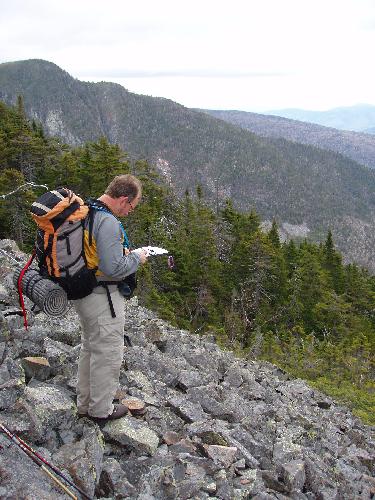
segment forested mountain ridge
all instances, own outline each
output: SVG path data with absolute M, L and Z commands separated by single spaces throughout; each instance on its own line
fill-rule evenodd
M 250 132 L 202 113 L 188 109 L 169 100 L 132 94 L 119 85 L 111 83 L 85 83 L 74 79 L 55 65 L 42 60 L 30 60 L 0 65 L 0 99 L 14 105 L 19 94 L 23 96 L 25 109 L 28 115 L 41 122 L 48 133 L 58 135 L 64 140 L 75 145 L 98 139 L 102 135 L 128 152 L 131 157 L 148 159 L 160 169 L 173 188 L 180 194 L 187 189 L 194 191 L 197 184 L 201 184 L 206 197 L 222 206 L 225 198 L 231 198 L 235 206 L 243 210 L 255 208 L 263 218 L 276 218 L 280 223 L 305 224 L 312 239 L 321 239 L 331 227 L 338 245 L 348 260 L 354 260 L 374 270 L 375 226 L 375 173 L 338 154 L 280 139 L 260 137 Z
M 367 133 L 363 133 L 337 129 L 312 123 L 282 117 L 235 110 L 200 110 L 210 115 L 248 130 L 258 135 L 269 137 L 283 138 L 289 141 L 312 145 L 321 148 L 339 153 L 363 165 L 371 168 L 375 168 L 375 135 L 371 135 L 371 128 Z

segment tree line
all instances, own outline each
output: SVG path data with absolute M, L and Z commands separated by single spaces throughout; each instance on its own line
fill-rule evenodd
M 264 359 L 276 364 L 291 374 L 308 380 L 319 389 L 347 401 L 365 421 L 375 423 L 375 277 L 355 264 L 344 264 L 341 255 L 335 248 L 331 231 L 320 245 L 307 241 L 280 242 L 276 220 L 268 232 L 263 232 L 257 212 L 238 212 L 230 199 L 214 209 L 205 201 L 202 188 L 198 185 L 189 187 L 182 199 L 175 196 L 151 165 L 144 161 L 131 162 L 126 153 L 103 137 L 78 147 L 71 147 L 54 138 L 47 137 L 39 124 L 27 118 L 21 97 L 13 109 L 0 102 L 0 194 L 5 194 L 30 181 L 40 185 L 69 187 L 84 198 L 100 195 L 114 176 L 121 173 L 132 173 L 141 179 L 143 186 L 143 201 L 135 213 L 125 219 L 124 223 L 134 247 L 151 244 L 165 247 L 174 258 L 175 266 L 170 270 L 164 257 L 153 258 L 139 273 L 138 297 L 141 302 L 175 325 L 199 334 L 213 334 L 221 346 L 235 351 L 238 355 Z M 35 227 L 29 213 L 30 204 L 42 192 L 42 188 L 22 189 L 15 194 L 0 200 L 0 237 L 14 239 L 26 251 L 31 250 L 35 235 Z

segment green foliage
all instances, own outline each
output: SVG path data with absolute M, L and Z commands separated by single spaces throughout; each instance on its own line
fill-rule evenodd
M 0 233 L 3 238 L 10 238 L 16 240 L 21 247 L 28 244 L 33 237 L 35 230 L 34 224 L 30 215 L 30 207 L 35 198 L 34 193 L 29 189 L 22 189 L 9 196 L 5 197 L 0 203 Z M 0 194 L 5 195 L 15 190 L 19 187 L 25 185 L 25 179 L 21 172 L 13 169 L 5 169 L 0 172 Z

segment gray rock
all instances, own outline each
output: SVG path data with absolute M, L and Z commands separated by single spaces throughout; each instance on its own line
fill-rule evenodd
M 289 491 L 296 490 L 302 490 L 303 486 L 304 486 L 306 477 L 305 472 L 305 465 L 303 461 L 299 460 L 295 460 L 282 465 L 281 466 L 281 471 L 284 483 L 285 483 Z
M 0 284 L 0 304 L 3 306 L 11 306 L 12 304 L 12 298 L 10 293 L 9 292 L 9 287 L 8 289 L 2 284 Z
M 53 455 L 52 459 L 54 464 L 61 469 L 68 471 L 74 482 L 90 496 L 94 496 L 95 487 L 99 480 L 102 470 L 103 453 L 104 447 L 103 437 L 98 429 L 89 428 L 82 439 L 74 443 L 61 446 L 57 452 Z
M 284 425 L 279 425 L 277 431 L 277 438 L 274 445 L 273 450 L 273 458 L 276 463 L 281 463 L 300 458 L 303 456 L 302 447 L 299 443 L 300 439 L 304 432 L 302 428 L 298 427 L 291 427 L 293 426 L 286 427 L 284 423 Z
M 198 421 L 204 420 L 208 417 L 204 412 L 201 405 L 198 403 L 194 403 L 179 395 L 174 395 L 176 396 L 169 397 L 167 403 L 176 414 L 186 422 L 190 423 Z
M 229 468 L 235 460 L 237 452 L 237 447 L 232 447 L 216 445 L 205 445 L 204 448 L 207 454 L 216 464 L 220 465 L 225 468 Z
M 50 377 L 51 372 L 49 363 L 47 359 L 42 357 L 27 357 L 22 359 L 22 366 L 24 370 L 26 378 L 35 378 L 39 380 L 44 381 Z
M 7 356 L 0 366 L 0 409 L 4 410 L 12 406 L 23 393 L 25 388 L 25 376 L 24 371 L 18 362 Z
M 60 368 L 69 361 L 73 361 L 73 359 L 76 359 L 79 353 L 70 346 L 59 341 L 50 339 L 51 338 L 46 337 L 44 341 L 44 347 L 46 355 L 51 366 L 55 369 Z
M 40 441 L 47 435 L 51 429 L 59 427 L 61 425 L 67 425 L 67 422 L 71 421 L 76 411 L 74 404 L 67 393 L 58 387 L 49 386 L 45 384 L 35 387 L 26 387 L 23 397 L 25 410 L 29 415 L 33 423 L 33 427 L 32 436 L 34 440 Z
M 0 470 L 1 476 L 0 497 L 4 499 L 20 499 L 27 498 L 31 500 L 48 500 L 52 498 L 66 500 L 67 496 L 62 490 L 56 489 L 55 484 L 42 470 L 35 465 L 32 461 L 16 444 L 9 441 L 2 434 L 0 437 L 0 443 L 2 447 L 0 451 Z
M 101 474 L 99 484 L 96 491 L 97 495 L 109 497 L 114 497 L 117 499 L 132 497 L 136 497 L 136 488 L 128 481 L 124 477 L 124 471 L 119 463 L 116 459 L 109 457 L 103 463 L 102 473 Z
M 159 439 L 155 432 L 150 429 L 147 424 L 129 416 L 120 419 L 108 422 L 103 429 L 103 433 L 106 439 L 113 440 L 130 448 L 140 454 L 146 453 L 152 455 L 155 453 L 159 444 Z
M 3 312 L 3 317 L 5 321 L 10 333 L 14 336 L 14 332 L 18 330 L 24 330 L 24 320 L 22 312 L 19 307 L 7 307 Z M 32 315 L 28 314 L 28 322 L 33 323 Z
M 193 371 L 194 370 L 182 370 L 179 375 L 177 385 L 181 388 L 186 391 L 190 388 L 201 386 L 204 382 L 204 378 L 202 376 L 197 370 Z M 206 382 L 208 382 L 207 379 Z

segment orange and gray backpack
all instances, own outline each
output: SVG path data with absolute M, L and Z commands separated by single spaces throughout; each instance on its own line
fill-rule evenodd
M 35 245 L 35 254 L 41 275 L 50 278 L 57 283 L 66 291 L 68 298 L 72 300 L 82 298 L 90 294 L 97 285 L 97 281 L 95 276 L 96 268 L 88 269 L 84 246 L 84 229 L 86 217 L 93 216 L 89 206 L 84 203 L 82 199 L 65 187 L 47 192 L 40 196 L 31 206 L 31 214 L 38 227 Z

